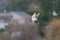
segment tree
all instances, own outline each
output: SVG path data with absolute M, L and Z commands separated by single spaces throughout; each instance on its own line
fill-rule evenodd
M 53 17 L 52 12 L 55 10 L 57 12 L 58 15 L 60 13 L 60 5 L 59 4 L 60 4 L 60 0 L 38 0 L 38 2 L 40 2 L 42 7 L 41 7 L 41 16 L 39 17 L 39 22 L 40 22 L 40 30 L 41 28 L 44 28 L 45 23 L 48 23 L 49 20 Z M 59 15 L 58 16 L 59 16 Z
M 28 2 L 27 0 L 12 0 L 12 10 L 17 11 L 22 10 L 23 11 L 27 10 Z

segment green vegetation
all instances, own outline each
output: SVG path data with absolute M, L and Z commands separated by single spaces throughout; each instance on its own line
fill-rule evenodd
M 60 0 L 32 0 L 34 1 L 28 0 L 12 0 L 12 8 L 10 8 L 14 11 L 24 11 L 31 15 L 36 11 L 32 10 L 29 10 L 28 7 L 31 3 L 39 3 L 40 7 L 41 7 L 39 11 L 40 11 L 41 14 L 39 18 L 38 19 L 38 20 L 40 24 L 39 26 L 40 28 L 41 31 L 44 27 L 46 23 L 47 24 L 52 17 L 53 17 L 52 14 L 52 13 L 54 9 L 57 13 L 59 18 L 60 16 L 59 12 L 60 14 Z
M 4 32 L 4 29 L 0 29 L 0 33 Z
M 0 35 L 3 35 L 6 30 L 2 29 L 0 29 Z
M 12 10 L 15 11 L 21 11 L 19 10 L 23 11 L 27 10 L 28 2 L 24 0 L 12 0 Z

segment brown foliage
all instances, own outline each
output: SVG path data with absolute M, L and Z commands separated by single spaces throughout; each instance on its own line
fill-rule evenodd
M 60 19 L 58 18 L 52 18 L 51 22 L 50 20 L 48 24 L 48 29 L 45 30 L 45 35 L 47 39 L 48 40 L 52 40 L 52 38 L 55 40 L 60 40 Z

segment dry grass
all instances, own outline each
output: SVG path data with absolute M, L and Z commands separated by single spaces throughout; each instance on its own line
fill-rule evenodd
M 45 34 L 45 35 L 47 39 L 48 40 L 52 40 L 54 37 L 54 40 L 60 40 L 60 19 L 58 18 L 53 18 L 48 24 L 48 29 L 46 29 Z

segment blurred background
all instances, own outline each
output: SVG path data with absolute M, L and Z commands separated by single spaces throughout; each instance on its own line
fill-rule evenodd
M 39 11 L 40 12 L 40 16 L 38 17 L 39 27 L 39 31 L 42 37 L 44 34 L 44 32 L 48 27 L 49 20 L 50 22 L 52 18 L 58 18 L 59 20 L 60 16 L 60 0 L 0 0 L 0 13 L 3 13 L 5 9 L 6 12 L 15 11 L 19 11 L 17 12 L 21 11 L 26 13 L 30 15 L 32 15 L 34 12 Z

